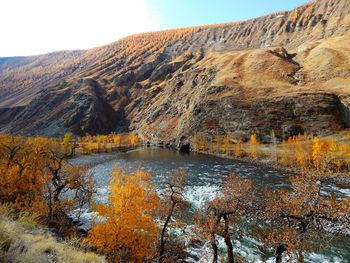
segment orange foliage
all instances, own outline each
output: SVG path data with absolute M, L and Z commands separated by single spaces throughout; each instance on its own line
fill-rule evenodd
M 271 221 L 270 228 L 270 232 L 265 241 L 267 244 L 286 244 L 286 248 L 290 252 L 297 252 L 298 262 L 303 262 L 304 252 L 311 249 L 315 249 L 315 245 L 314 240 L 321 241 L 322 238 L 329 239 L 325 230 L 329 227 L 329 223 L 339 222 L 344 227 L 349 227 L 349 223 L 346 219 L 350 211 L 350 198 L 344 199 L 336 199 L 332 192 L 329 196 L 320 194 L 322 184 L 323 176 L 314 171 L 308 170 L 299 175 L 290 178 L 291 185 L 290 189 L 277 190 L 274 192 L 265 192 L 265 199 L 267 203 L 265 212 Z
M 137 146 L 140 142 L 139 138 L 137 134 L 132 133 L 132 134 L 129 135 L 129 138 L 131 146 Z
M 219 134 L 217 133 L 213 135 L 213 139 L 211 145 L 211 151 L 214 153 L 220 153 L 222 144 L 222 136 Z
M 90 231 L 86 241 L 94 246 L 101 252 L 110 255 L 111 262 L 141 262 L 154 254 L 155 250 L 154 245 L 158 237 L 159 230 L 152 215 L 152 214 L 159 205 L 159 199 L 150 180 L 151 175 L 145 172 L 139 171 L 132 175 L 128 175 L 124 172 L 119 170 L 115 170 L 110 185 L 109 204 L 94 205 L 101 218 L 95 224 Z
M 242 141 L 240 140 L 239 139 L 235 145 L 234 152 L 234 153 L 236 157 L 242 157 L 244 154 L 242 147 Z
M 313 169 L 317 170 L 321 173 L 326 173 L 330 171 L 335 171 L 348 170 L 347 163 L 350 163 L 350 155 L 346 153 L 350 147 L 346 144 L 340 144 L 331 139 L 301 135 L 288 138 L 288 140 L 283 142 L 279 147 L 279 163 L 288 166 L 295 166 L 304 169 Z
M 83 205 L 90 200 L 94 184 L 89 175 L 85 173 L 86 169 L 82 167 L 75 167 L 65 162 L 71 153 L 67 153 L 67 144 L 63 143 L 59 140 L 42 137 L 32 137 L 27 138 L 15 136 L 0 135 L 0 199 L 2 203 L 12 203 L 20 210 L 35 212 L 43 218 L 47 219 L 48 223 L 53 223 L 62 212 L 69 212 Z M 72 191 L 75 197 L 69 200 L 62 197 L 62 193 L 69 190 Z
M 231 226 L 234 223 L 238 223 L 242 217 L 247 216 L 250 212 L 253 199 L 252 190 L 252 185 L 251 181 L 243 178 L 238 175 L 231 173 L 228 177 L 225 184 L 217 198 L 207 204 L 203 209 L 202 213 L 197 216 L 196 221 L 198 228 L 196 233 L 209 241 L 213 252 L 213 262 L 218 262 L 218 254 L 217 237 L 223 237 L 227 250 L 227 262 L 234 262 L 233 245 L 231 239 L 234 235 L 239 236 L 238 231 L 236 233 Z
M 140 140 L 137 134 L 131 133 L 133 134 L 116 134 L 112 133 L 107 135 L 98 135 L 94 136 L 88 135 L 80 138 L 78 142 L 78 152 L 82 154 L 88 154 L 104 152 L 112 152 L 113 150 L 117 150 L 121 148 L 126 148 L 138 146 L 140 144 Z
M 250 154 L 252 158 L 256 158 L 258 154 L 258 148 L 259 142 L 257 138 L 257 136 L 255 133 L 251 135 L 250 140 Z
M 1 202 L 14 203 L 18 209 L 34 208 L 35 203 L 43 202 L 41 195 L 46 179 L 42 171 L 45 164 L 45 159 L 40 155 L 36 155 L 46 150 L 45 147 L 39 147 L 39 145 L 34 148 L 33 141 L 28 141 L 21 137 L 16 136 L 14 137 L 4 135 L 0 135 L 0 173 L 1 177 L 0 184 L 0 198 Z
M 207 141 L 205 137 L 203 136 L 205 135 L 199 134 L 194 137 L 194 150 L 198 152 L 202 152 L 206 150 L 207 145 Z
M 230 153 L 230 147 L 232 139 L 232 136 L 230 135 L 226 135 L 223 140 L 223 147 L 226 155 L 229 155 Z

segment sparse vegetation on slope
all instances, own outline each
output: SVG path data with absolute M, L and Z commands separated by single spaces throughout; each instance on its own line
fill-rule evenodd
M 10 206 L 2 204 L 0 207 L 0 261 L 6 263 L 45 263 L 49 262 L 64 263 L 103 263 L 107 261 L 103 257 L 90 252 L 84 252 L 83 244 L 74 246 L 74 243 L 79 244 L 72 240 L 58 241 L 54 234 L 38 223 L 38 218 L 34 215 L 26 213 L 18 213 Z
M 155 32 L 131 36 L 106 46 L 72 54 L 61 53 L 29 58 L 4 59 L 0 67 L 0 130 L 15 133 L 35 135 L 61 136 L 68 130 L 78 135 L 136 131 L 145 142 L 169 144 L 175 148 L 187 147 L 188 139 L 199 132 L 206 132 L 207 123 L 218 123 L 210 132 L 231 133 L 237 131 L 249 134 L 266 135 L 273 129 L 279 138 L 284 136 L 283 131 L 294 125 L 298 125 L 310 133 L 333 133 L 349 126 L 349 77 L 347 69 L 349 65 L 349 35 L 350 21 L 348 17 L 350 2 L 345 0 L 321 0 L 292 11 L 273 14 L 243 22 Z

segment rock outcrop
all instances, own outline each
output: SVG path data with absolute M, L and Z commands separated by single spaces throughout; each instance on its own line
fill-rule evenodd
M 72 84 L 67 84 L 43 91 L 23 110 L 18 113 L 6 126 L 9 132 L 19 134 L 36 135 L 61 136 L 63 132 L 71 131 L 78 135 L 88 134 L 95 134 L 97 130 L 103 134 L 115 129 L 115 125 L 123 126 L 123 113 L 115 111 L 107 101 L 105 89 L 101 88 L 99 83 L 94 80 L 88 79 L 82 79 Z

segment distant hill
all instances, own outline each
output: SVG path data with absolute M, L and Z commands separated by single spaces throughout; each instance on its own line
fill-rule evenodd
M 131 130 L 137 131 L 143 139 L 155 143 L 162 142 L 178 147 L 186 143 L 196 133 L 234 133 L 238 136 L 247 136 L 252 132 L 257 132 L 261 138 L 267 138 L 272 128 L 281 139 L 292 131 L 301 129 L 314 133 L 331 133 L 350 126 L 350 61 L 350 0 L 319 0 L 305 5 L 291 11 L 281 12 L 241 22 L 171 30 L 134 35 L 105 46 L 84 51 L 66 51 L 31 57 L 0 58 L 0 130 L 13 133 L 59 136 L 69 130 L 79 135 Z

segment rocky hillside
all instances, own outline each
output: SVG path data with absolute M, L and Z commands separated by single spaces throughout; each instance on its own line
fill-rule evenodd
M 242 22 L 164 31 L 131 36 L 106 46 L 85 51 L 62 52 L 32 57 L 0 58 L 0 130 L 13 133 L 59 136 L 70 129 L 78 135 L 131 130 L 137 131 L 144 140 L 154 143 L 163 143 L 178 147 L 187 145 L 193 135 L 201 132 L 209 135 L 215 133 L 232 133 L 237 137 L 245 137 L 256 131 L 263 140 L 267 140 L 272 129 L 281 138 L 303 131 L 319 134 L 328 134 L 350 126 L 350 0 L 318 0 L 288 12 L 281 12 Z

